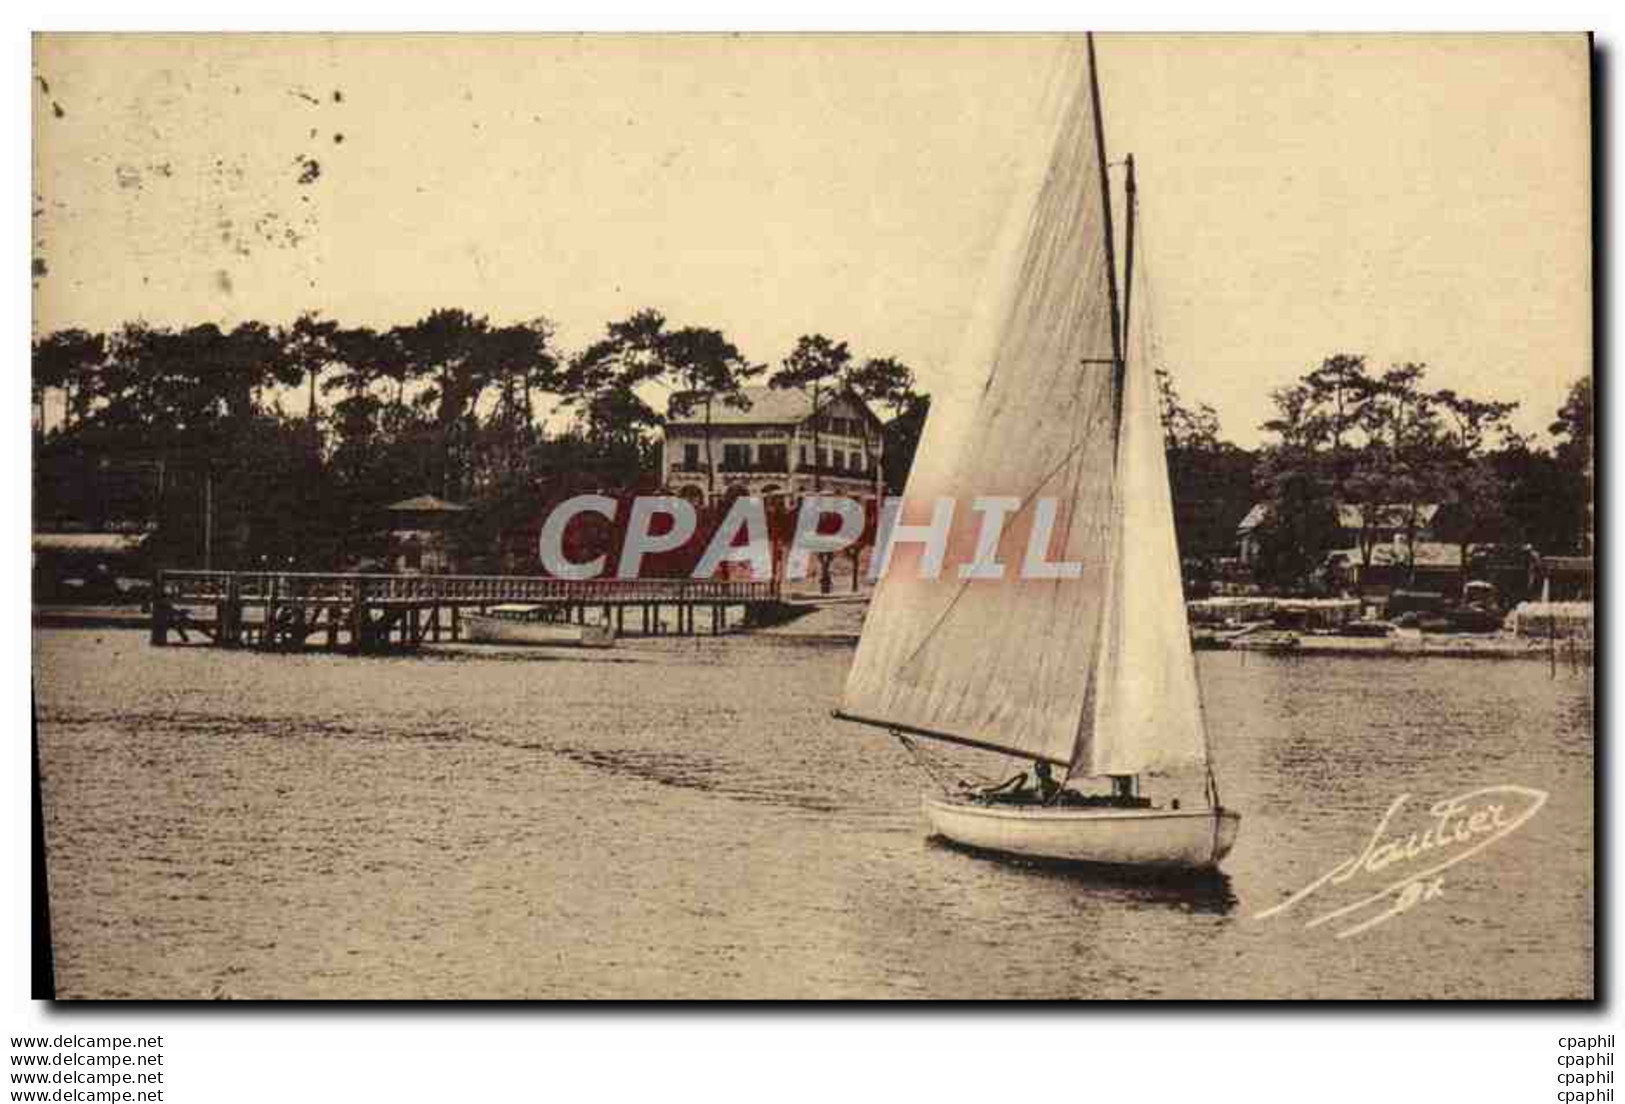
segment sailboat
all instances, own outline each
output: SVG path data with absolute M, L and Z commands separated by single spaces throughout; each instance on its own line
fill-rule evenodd
M 1124 277 L 1119 295 L 1111 184 L 1092 36 L 1068 41 L 1045 105 L 1048 133 L 1026 172 L 946 391 L 936 393 L 903 498 L 902 522 L 919 525 L 937 501 L 1005 503 L 996 544 L 953 530 L 941 571 L 911 570 L 908 548 L 893 547 L 871 605 L 836 718 L 889 730 L 914 751 L 932 740 L 997 752 L 1062 771 L 1062 784 L 1029 793 L 1021 800 L 925 766 L 942 785 L 924 798 L 924 811 L 936 834 L 965 847 L 1017 856 L 1119 866 L 1200 870 L 1216 867 L 1233 846 L 1241 818 L 1219 800 L 1190 646 L 1154 368 L 1145 360 L 1146 328 L 1133 326 L 1136 194 L 1132 156 L 1126 160 Z M 1141 794 L 1149 776 L 1184 777 L 1197 792 L 1159 804 Z M 1046 537 L 1055 570 L 1021 572 L 1033 533 Z M 1111 795 L 1086 798 L 1071 786 L 1089 779 L 1110 780 Z

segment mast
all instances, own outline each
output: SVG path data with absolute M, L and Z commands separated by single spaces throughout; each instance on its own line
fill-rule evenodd
M 1131 323 L 1131 311 L 1134 280 L 1135 235 L 1137 219 L 1137 193 L 1134 156 L 1131 152 L 1126 157 L 1126 222 L 1125 269 L 1123 293 L 1122 323 L 1126 361 L 1126 349 Z M 1126 362 L 1120 369 L 1126 374 Z
M 1118 299 L 1111 194 L 1107 165 L 1097 67 L 1092 32 L 1086 32 L 1090 92 L 1102 208 L 1103 230 L 1113 351 L 1114 396 L 1114 439 L 1121 434 L 1122 398 L 1124 383 L 1123 331 Z
M 1111 193 L 1093 36 L 1091 31 L 1087 36 L 1091 99 L 1094 121 L 1098 171 L 1100 184 L 1104 241 L 1113 348 L 1112 408 L 1113 470 L 1117 470 L 1121 462 L 1124 402 L 1126 381 L 1125 347 L 1128 339 L 1128 311 L 1132 298 L 1133 218 L 1134 183 L 1132 154 L 1128 158 L 1127 195 L 1125 216 L 1127 221 L 1126 261 L 1130 269 L 1126 271 L 1122 312 L 1119 316 Z M 1135 776 L 1113 775 L 1112 781 L 1114 792 L 1132 795 L 1135 785 Z M 1101 623 L 1102 644 L 1110 627 L 1110 617 Z M 1076 764 L 1068 763 L 1068 777 Z

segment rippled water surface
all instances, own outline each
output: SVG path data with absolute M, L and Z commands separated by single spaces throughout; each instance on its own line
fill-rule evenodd
M 152 649 L 138 631 L 36 632 L 36 689 L 59 990 L 71 997 L 1176 997 L 1585 997 L 1592 989 L 1593 764 L 1588 676 L 1527 661 L 1355 660 L 1202 653 L 1203 688 L 1224 799 L 1245 817 L 1222 877 L 1179 883 L 1139 882 L 976 857 L 929 840 L 917 805 L 922 783 L 907 754 L 883 735 L 830 720 L 852 650 L 745 639 L 647 642 L 589 655 L 460 646 L 417 657 L 274 656 L 199 648 Z M 1527 824 L 1442 873 L 1434 899 L 1352 938 L 1304 922 L 1351 898 L 1339 885 L 1265 920 L 1255 917 L 1365 847 L 1385 809 L 1409 793 L 1407 830 L 1427 825 L 1427 805 L 1482 786 L 1544 790 L 1550 799 Z M 1179 779 L 1161 781 L 1168 794 L 1200 792 Z

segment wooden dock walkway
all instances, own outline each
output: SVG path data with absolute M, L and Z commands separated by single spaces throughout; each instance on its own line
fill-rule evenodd
M 163 570 L 156 577 L 152 603 L 151 644 L 200 643 L 221 647 L 297 651 L 312 647 L 357 655 L 413 649 L 425 643 L 461 639 L 461 613 L 506 604 L 549 606 L 561 618 L 585 625 L 591 619 L 614 627 L 618 635 L 697 635 L 701 611 L 709 611 L 709 633 L 727 633 L 735 609 L 746 626 L 762 623 L 781 606 L 780 583 L 644 579 L 572 581 L 544 577 L 303 573 Z

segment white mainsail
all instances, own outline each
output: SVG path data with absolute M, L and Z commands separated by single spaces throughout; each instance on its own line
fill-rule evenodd
M 936 394 L 904 496 L 904 523 L 921 525 L 941 496 L 955 500 L 957 515 L 941 575 L 922 579 L 908 545 L 897 550 L 874 596 L 840 710 L 846 717 L 1057 763 L 1075 774 L 1130 774 L 1175 766 L 1203 754 L 1200 718 L 1196 712 L 1158 410 L 1148 365 L 1130 366 L 1121 419 L 1136 431 L 1117 434 L 1110 261 L 1088 53 L 1077 41 L 1065 44 L 1049 104 L 1052 139 L 1047 158 L 1030 175 L 1018 215 L 1007 228 L 947 389 Z M 992 558 L 1003 565 L 1003 578 L 963 578 L 959 569 L 974 560 L 980 517 L 970 506 L 981 495 L 1017 499 Z M 1043 497 L 1057 504 L 1047 559 L 1081 565 L 1070 578 L 1021 578 L 1029 538 Z

